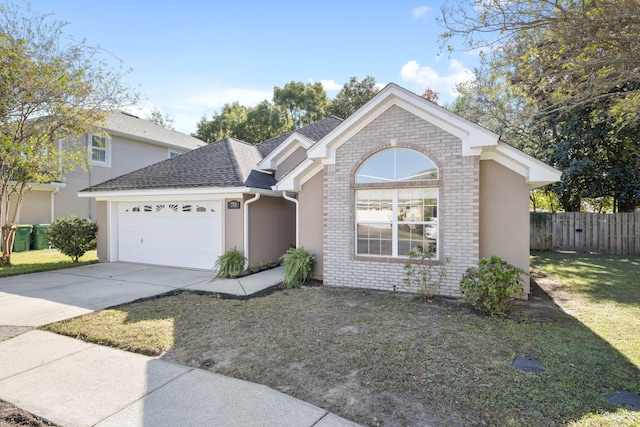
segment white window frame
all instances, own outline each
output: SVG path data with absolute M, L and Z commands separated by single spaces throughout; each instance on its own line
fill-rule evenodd
M 176 150 L 170 149 L 168 151 L 168 158 L 172 158 L 180 155 L 184 153 Z
M 94 134 L 88 134 L 88 149 L 89 161 L 92 166 L 111 167 L 111 140 L 105 136 Z M 93 144 L 94 138 L 100 139 L 104 140 L 104 147 L 94 146 Z M 94 159 L 94 152 L 104 153 L 105 160 L 103 161 Z
M 436 250 L 430 260 L 438 261 L 439 257 L 440 247 L 439 212 L 439 191 L 437 186 L 421 186 L 419 187 L 366 188 L 356 188 L 354 196 L 355 206 L 354 237 L 355 235 L 355 255 L 359 257 L 384 258 L 391 258 L 408 259 L 408 254 L 399 254 L 398 249 L 398 245 L 399 225 L 407 224 L 410 225 L 435 225 L 436 231 Z M 436 215 L 435 220 L 418 222 L 414 221 L 398 221 L 398 202 L 399 192 L 404 190 L 435 190 L 436 208 Z M 379 190 L 392 192 L 392 212 L 390 221 L 358 221 L 357 217 L 358 203 L 358 191 L 368 191 L 370 190 L 377 191 Z M 392 237 L 391 236 L 392 250 L 392 254 L 379 254 L 359 253 L 358 248 L 358 224 L 380 224 L 391 225 Z

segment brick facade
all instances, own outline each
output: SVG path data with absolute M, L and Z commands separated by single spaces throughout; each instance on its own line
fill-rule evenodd
M 479 258 L 479 157 L 462 157 L 462 144 L 460 139 L 427 122 L 394 104 L 359 132 L 337 149 L 335 165 L 324 166 L 324 283 L 328 285 L 386 290 L 393 290 L 395 285 L 398 291 L 415 292 L 416 288 L 407 286 L 404 282 L 404 260 L 360 257 L 355 256 L 355 197 L 354 181 L 355 173 L 364 160 L 380 150 L 393 147 L 413 149 L 423 154 L 433 161 L 439 168 L 439 204 L 438 209 L 440 258 L 446 257 L 450 260 L 446 267 L 447 274 L 440 289 L 435 292 L 441 295 L 459 297 L 459 280 L 467 268 L 476 265 Z

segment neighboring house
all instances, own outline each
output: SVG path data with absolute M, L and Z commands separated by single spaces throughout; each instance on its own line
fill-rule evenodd
M 78 191 L 104 181 L 130 172 L 140 168 L 203 146 L 204 142 L 190 136 L 161 127 L 120 110 L 116 110 L 108 115 L 102 128 L 106 135 L 88 134 L 81 137 L 80 145 L 87 148 L 86 167 L 77 167 L 62 177 L 59 182 L 31 185 L 25 196 L 18 223 L 27 224 L 42 224 L 51 223 L 55 218 L 64 217 L 74 214 L 78 216 L 95 220 L 96 216 L 96 200 L 77 198 Z M 67 144 L 62 140 L 59 144 Z
M 529 271 L 529 190 L 560 180 L 560 172 L 502 142 L 498 135 L 472 123 L 392 83 L 348 119 L 329 118 L 254 146 L 228 138 L 182 155 L 83 190 L 78 195 L 98 200 L 99 248 L 100 261 L 125 261 L 211 269 L 217 257 L 226 249 L 236 249 L 248 256 L 248 264 L 257 265 L 277 259 L 291 246 L 300 246 L 318 255 L 317 276 L 329 285 L 408 291 L 416 290 L 403 282 L 406 254 L 413 247 L 431 251 L 436 262 L 447 259 L 446 277 L 437 293 L 459 297 L 458 281 L 467 268 L 475 266 L 480 258 L 496 254 L 522 269 Z

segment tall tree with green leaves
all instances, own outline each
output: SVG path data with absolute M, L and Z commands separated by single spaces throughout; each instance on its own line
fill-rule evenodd
M 351 77 L 349 82 L 345 83 L 342 88 L 338 93 L 332 103 L 331 113 L 341 118 L 345 119 L 351 115 L 376 95 L 379 91 L 374 77 L 368 76 L 359 81 L 356 77 Z
M 322 119 L 326 118 L 330 110 L 330 101 L 321 83 L 306 83 L 292 81 L 281 87 L 275 87 L 273 93 L 273 101 L 276 106 L 282 108 L 286 113 L 286 117 L 290 124 L 290 130 L 296 129 Z
M 98 126 L 113 108 L 135 103 L 136 95 L 120 80 L 124 71 L 111 68 L 104 51 L 64 36 L 65 25 L 28 8 L 23 14 L 17 6 L 6 3 L 0 6 L 0 221 L 2 252 L 0 266 L 10 265 L 17 220 L 25 193 L 32 183 L 44 183 L 58 180 L 63 173 L 86 162 L 86 144 L 75 142 L 59 144 L 59 140 L 78 141 L 79 136 L 88 132 L 100 133 Z
M 205 117 L 201 118 L 197 125 L 197 131 L 193 136 L 206 142 L 210 143 L 221 139 L 225 137 L 232 137 L 243 140 L 244 134 L 241 128 L 246 121 L 249 109 L 236 102 L 224 104 L 223 108 L 212 116 L 210 120 Z
M 621 211 L 633 210 L 640 202 L 638 147 L 640 84 L 640 21 L 636 18 L 640 13 L 640 2 L 624 0 L 542 0 L 535 2 L 524 0 L 466 0 L 446 6 L 442 18 L 449 31 L 443 35 L 445 41 L 451 41 L 454 36 L 465 36 L 466 48 L 490 47 L 485 56 L 485 75 L 480 74 L 479 85 L 471 88 L 475 96 L 473 104 L 467 99 L 456 103 L 458 108 L 483 107 L 489 116 L 484 123 L 498 124 L 498 133 L 512 137 L 524 149 L 564 171 L 562 182 L 553 187 L 566 211 L 580 210 L 582 198 L 613 197 L 615 209 Z M 502 87 L 503 91 L 495 90 L 496 81 Z

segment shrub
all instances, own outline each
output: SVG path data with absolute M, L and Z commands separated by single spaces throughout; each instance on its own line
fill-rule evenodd
M 411 250 L 408 254 L 409 259 L 404 265 L 405 273 L 404 282 L 410 286 L 416 286 L 419 299 L 428 299 L 434 295 L 434 290 L 439 287 L 446 276 L 445 264 L 450 260 L 446 257 L 441 262 L 433 261 L 433 252 L 427 252 L 416 250 Z
M 213 280 L 220 278 L 221 279 L 238 277 L 244 270 L 244 266 L 246 258 L 237 250 L 233 249 L 234 250 L 226 250 L 216 261 L 214 268 L 217 272 L 217 273 Z
M 460 288 L 465 300 L 470 301 L 477 310 L 486 314 L 504 316 L 517 297 L 524 298 L 521 275 L 526 274 L 523 270 L 511 265 L 494 254 L 490 259 L 483 258 L 478 263 L 478 268 L 469 268 L 463 276 L 460 282 Z
M 96 238 L 98 226 L 90 220 L 73 215 L 69 217 L 56 219 L 51 225 L 48 230 L 48 236 L 52 245 L 65 255 L 70 256 L 75 264 L 78 260 L 85 252 L 96 248 Z
M 282 256 L 285 267 L 285 273 L 283 283 L 286 288 L 294 288 L 301 287 L 307 280 L 312 278 L 316 265 L 316 255 L 306 251 L 302 248 L 291 248 Z

